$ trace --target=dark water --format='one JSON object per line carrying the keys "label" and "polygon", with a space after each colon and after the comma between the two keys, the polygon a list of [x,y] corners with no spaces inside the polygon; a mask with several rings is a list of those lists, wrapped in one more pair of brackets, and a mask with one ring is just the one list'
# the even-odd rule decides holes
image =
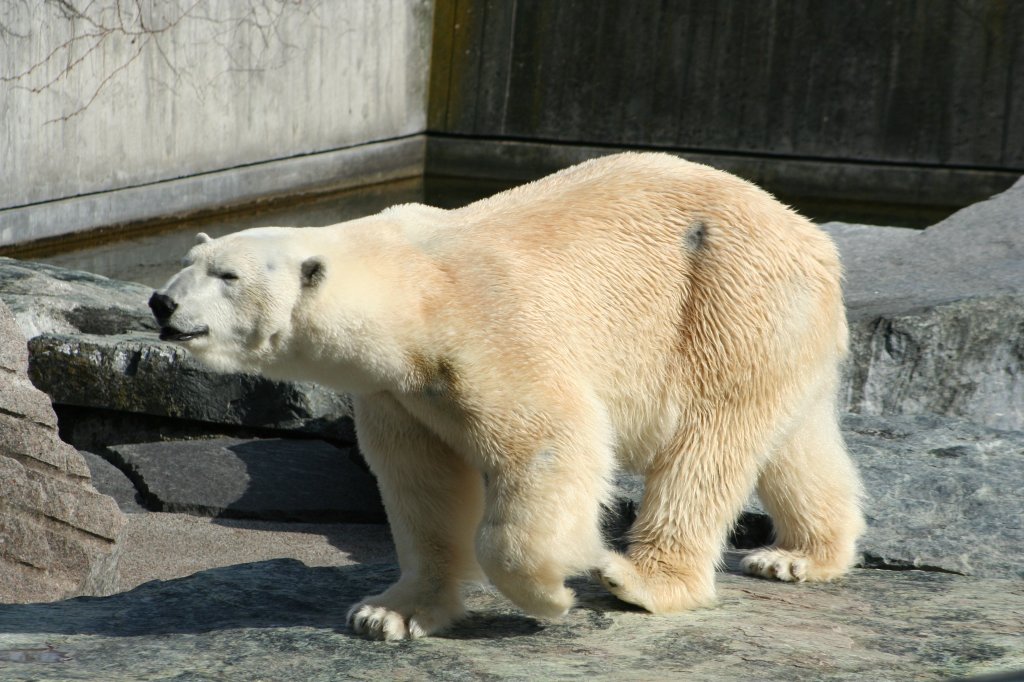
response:
{"label": "dark water", "polygon": [[[417,202],[448,208],[456,207],[505,189],[508,185],[470,180],[417,178],[332,194],[305,200],[296,200],[204,217],[144,225],[84,236],[69,237],[34,246],[5,248],[0,255],[37,261],[158,287],[180,268],[179,261],[195,242],[196,233],[202,231],[215,237],[256,226],[324,226],[373,214],[395,204]],[[954,209],[871,204],[858,204],[812,201],[780,197],[816,222],[836,221],[923,228],[944,218]]]}

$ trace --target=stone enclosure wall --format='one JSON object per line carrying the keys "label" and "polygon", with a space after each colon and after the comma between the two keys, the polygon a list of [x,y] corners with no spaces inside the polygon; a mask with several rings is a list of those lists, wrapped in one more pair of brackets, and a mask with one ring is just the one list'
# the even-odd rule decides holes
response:
{"label": "stone enclosure wall", "polygon": [[0,247],[79,231],[423,174],[522,180],[615,147],[650,147],[676,151],[745,176],[784,196],[963,206],[1004,190],[1024,169],[1024,4],[1007,0],[940,0],[748,3],[741,0],[609,3],[502,0],[301,0],[170,0],[165,2],[0,0]]}
{"label": "stone enclosure wall", "polygon": [[[0,242],[0,246],[98,227],[260,200],[276,194],[318,191],[418,174],[422,165],[422,145],[409,145],[404,138],[424,131],[432,4],[429,0],[305,0],[297,2],[247,0],[51,2],[36,0],[0,0]],[[367,143],[393,141],[385,148]]]}
{"label": "stone enclosure wall", "polygon": [[895,3],[882,0],[750,2],[740,0],[595,3],[583,0],[544,3],[514,0],[452,0],[436,4],[429,129],[450,136],[432,140],[427,160],[440,172],[509,173],[508,166],[539,164],[561,165],[589,147],[641,147],[677,150],[762,184],[780,195],[933,203],[963,206],[1007,188],[1024,168],[1024,4],[1005,0],[905,0]]}

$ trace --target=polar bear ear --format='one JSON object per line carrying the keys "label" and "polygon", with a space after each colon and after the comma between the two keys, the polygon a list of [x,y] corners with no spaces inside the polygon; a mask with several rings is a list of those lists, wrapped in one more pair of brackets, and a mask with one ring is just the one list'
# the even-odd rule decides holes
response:
{"label": "polar bear ear", "polygon": [[314,256],[303,261],[301,265],[301,281],[303,288],[310,288],[318,286],[322,281],[326,275],[324,263],[320,257]]}
{"label": "polar bear ear", "polygon": [[212,238],[207,234],[203,232],[199,232],[196,236],[196,244],[202,244],[207,243],[212,241]]}

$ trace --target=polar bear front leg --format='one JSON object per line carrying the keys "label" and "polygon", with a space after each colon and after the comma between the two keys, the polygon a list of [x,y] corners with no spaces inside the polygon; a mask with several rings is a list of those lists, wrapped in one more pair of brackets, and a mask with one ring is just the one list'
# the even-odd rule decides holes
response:
{"label": "polar bear front leg", "polygon": [[483,508],[483,490],[481,476],[387,394],[356,397],[354,407],[357,435],[361,449],[377,479],[395,543],[401,571],[401,578],[383,593],[367,597],[350,609],[347,620],[354,631],[369,638],[392,641],[429,635],[447,627],[464,613],[461,585],[464,581],[479,577],[480,570],[474,556],[473,539]]}
{"label": "polar bear front leg", "polygon": [[[480,564],[493,584],[515,604],[529,614],[544,618],[558,618],[566,614],[574,602],[575,593],[564,585],[567,576],[588,572],[603,561],[608,552],[600,531],[601,504],[607,499],[613,454],[609,445],[584,436],[582,442],[565,441],[547,444],[521,458],[511,457],[518,462],[489,475],[486,493],[486,511],[477,535],[477,554]],[[594,435],[595,429],[580,429],[577,434]]]}

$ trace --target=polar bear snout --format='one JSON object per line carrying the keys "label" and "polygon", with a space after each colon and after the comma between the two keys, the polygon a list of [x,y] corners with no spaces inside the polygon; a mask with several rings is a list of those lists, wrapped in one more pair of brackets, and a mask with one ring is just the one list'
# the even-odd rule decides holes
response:
{"label": "polar bear snout", "polygon": [[154,315],[158,323],[163,327],[168,323],[171,316],[178,306],[176,302],[169,296],[155,291],[149,300],[148,304]]}
{"label": "polar bear snout", "polygon": [[170,323],[171,317],[179,305],[169,296],[155,291],[149,301],[149,305],[160,327],[159,339],[181,342],[209,334],[209,328],[205,325],[189,330],[182,330]]}

